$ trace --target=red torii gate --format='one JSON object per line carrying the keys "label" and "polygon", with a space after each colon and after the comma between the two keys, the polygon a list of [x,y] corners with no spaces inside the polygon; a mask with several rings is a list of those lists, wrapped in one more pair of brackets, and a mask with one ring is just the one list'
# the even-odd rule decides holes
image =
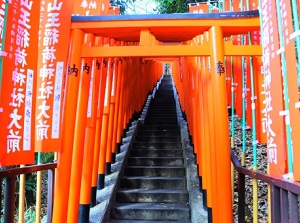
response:
{"label": "red torii gate", "polygon": [[[218,66],[224,63],[224,56],[253,56],[262,55],[261,46],[257,45],[236,46],[230,41],[224,42],[224,37],[237,34],[242,34],[251,31],[258,31],[260,26],[258,11],[243,13],[221,13],[212,15],[204,14],[143,15],[127,16],[72,16],[71,53],[70,64],[75,67],[80,67],[82,58],[106,58],[141,57],[145,60],[152,58],[177,58],[183,56],[189,57],[194,56],[209,56],[211,63],[211,83],[210,88],[213,92],[214,103],[212,108],[216,111],[227,111],[226,81],[224,75],[219,75]],[[75,124],[75,120],[78,86],[82,86],[84,80],[79,76],[72,74],[68,77],[65,113],[63,132],[63,151],[59,154],[55,189],[53,222],[66,222],[67,214],[76,218],[77,208],[79,204],[79,198],[73,198],[74,208],[68,210],[68,199],[73,196],[78,196],[80,188],[75,185],[81,177],[77,176],[70,186],[70,177],[71,163],[82,163],[82,157],[81,152],[74,150],[72,141],[74,136],[84,136],[84,129],[80,128],[80,123]],[[232,218],[231,209],[230,157],[230,149],[228,135],[228,118],[226,112],[215,112],[215,125],[210,127],[214,130],[214,134],[218,135],[218,140],[213,140],[214,145],[210,147],[212,155],[206,157],[208,163],[220,160],[214,172],[202,172],[204,178],[216,173],[217,178],[212,180],[206,189],[210,192],[208,205],[213,208],[214,220],[222,216],[217,222],[230,222]],[[99,36],[104,36],[125,44],[116,45],[113,41],[96,45],[93,40]],[[191,39],[206,33],[207,39],[203,44],[190,44]],[[81,88],[80,97],[88,94],[88,88]],[[71,166],[76,169],[76,174],[81,173],[81,166]],[[217,183],[222,183],[222,191],[216,188]],[[87,108],[84,100],[81,105],[83,110]],[[211,194],[211,188],[214,184],[214,187]]]}

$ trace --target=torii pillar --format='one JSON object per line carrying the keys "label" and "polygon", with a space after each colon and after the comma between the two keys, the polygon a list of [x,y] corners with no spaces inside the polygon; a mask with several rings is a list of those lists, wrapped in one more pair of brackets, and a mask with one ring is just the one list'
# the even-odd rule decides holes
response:
{"label": "torii pillar", "polygon": [[223,33],[221,27],[217,26],[212,26],[209,30],[210,56],[211,68],[211,76],[213,95],[213,103],[214,111],[210,111],[214,113],[214,126],[216,138],[215,143],[215,156],[217,172],[217,189],[216,194],[212,195],[217,198],[217,202],[213,204],[213,219],[216,215],[218,219],[214,219],[213,222],[224,223],[232,222],[231,175],[230,144],[228,135],[229,131],[228,123],[227,102],[226,79],[224,65],[224,53],[225,55]]}

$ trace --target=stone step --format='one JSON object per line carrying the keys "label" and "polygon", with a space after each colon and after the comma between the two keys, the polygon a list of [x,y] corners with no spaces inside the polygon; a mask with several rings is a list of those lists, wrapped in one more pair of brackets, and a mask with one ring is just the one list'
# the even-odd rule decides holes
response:
{"label": "stone step", "polygon": [[163,92],[161,91],[157,91],[155,95],[155,99],[152,100],[166,99],[173,100],[174,100],[174,95],[173,91],[167,91]]}
{"label": "stone step", "polygon": [[169,84],[163,83],[162,83],[159,88],[158,91],[163,92],[163,91],[170,92],[174,93],[173,88],[170,82],[170,84],[168,83]]}
{"label": "stone step", "polygon": [[178,123],[177,119],[171,120],[173,119],[154,119],[150,120],[148,119],[146,120],[145,121],[145,125],[154,125],[152,124],[157,125],[177,125]]}
{"label": "stone step", "polygon": [[111,216],[116,219],[120,219],[137,220],[141,219],[146,220],[173,221],[177,220],[181,221],[185,221],[190,219],[190,210],[188,205],[182,204],[162,204],[140,203],[116,203],[111,209]]}
{"label": "stone step", "polygon": [[124,175],[127,176],[139,176],[158,177],[184,177],[185,175],[185,168],[181,167],[165,166],[126,166],[124,170]]}
{"label": "stone step", "polygon": [[175,100],[173,103],[161,101],[162,102],[152,102],[149,107],[149,109],[157,108],[158,109],[173,109],[177,108],[175,107],[176,105]]}
{"label": "stone step", "polygon": [[182,143],[180,142],[172,142],[154,143],[148,143],[142,142],[144,143],[138,142],[133,142],[133,149],[182,149]]}
{"label": "stone step", "polygon": [[156,93],[156,100],[152,100],[150,104],[150,106],[155,105],[157,104],[155,103],[158,103],[164,105],[165,103],[170,104],[175,107],[176,103],[176,101],[174,99],[174,95],[172,94],[166,95],[162,95],[158,93]]}
{"label": "stone step", "polygon": [[[112,220],[111,219],[110,223],[166,223],[166,222],[166,221],[157,221],[143,220],[114,220],[116,219]],[[170,223],[174,222],[172,223],[190,223],[190,221],[179,221],[173,220],[175,221],[167,221],[168,222]]]}
{"label": "stone step", "polygon": [[171,92],[173,93],[174,91],[173,92],[173,88],[172,84],[161,84],[158,90],[159,91],[164,92],[162,91]]}
{"label": "stone step", "polygon": [[174,115],[164,114],[152,114],[150,113],[147,117],[148,122],[150,120],[176,120],[177,122],[177,115],[173,114]]}
{"label": "stone step", "polygon": [[172,90],[170,87],[166,87],[169,89],[167,89],[163,86],[161,86],[157,91],[157,93],[161,93],[163,95],[170,94],[174,95],[173,87]]}
{"label": "stone step", "polygon": [[[173,94],[162,94],[157,96],[156,94],[156,96],[151,102],[151,104],[153,104],[157,102],[164,102],[170,104],[174,104],[176,103],[175,100],[173,92],[171,93]],[[170,97],[167,99],[164,97],[166,96]],[[158,92],[157,90],[157,94],[160,94],[159,90]]]}
{"label": "stone step", "polygon": [[152,119],[154,120],[149,120],[149,122],[146,118],[145,123],[145,125],[149,124],[150,125],[177,125],[178,123],[178,121],[176,120],[158,120]]}
{"label": "stone step", "polygon": [[184,162],[182,157],[129,157],[127,163],[130,166],[173,166],[180,167],[184,166]]}
{"label": "stone step", "polygon": [[126,189],[122,190],[119,190],[116,194],[116,201],[119,202],[128,202],[134,203],[132,202],[143,203],[171,203],[184,204],[188,203],[189,197],[188,199],[188,194],[186,190],[181,190],[159,189],[149,190],[141,189]]}
{"label": "stone step", "polygon": [[169,108],[174,109],[176,105],[175,100],[174,102],[170,102],[170,100],[161,100],[159,101],[155,101],[151,102],[150,106],[148,107],[151,108],[156,108],[156,107],[164,109],[165,108]]}
{"label": "stone step", "polygon": [[135,137],[135,142],[139,142],[154,143],[172,142],[181,142],[181,137],[179,136],[149,136],[145,135],[147,136],[141,136],[139,135]]}
{"label": "stone step", "polygon": [[176,106],[174,102],[174,104],[158,103],[151,103],[149,107],[149,110],[174,110],[176,109],[175,105]]}
{"label": "stone step", "polygon": [[175,109],[172,105],[172,108],[167,107],[163,108],[159,108],[158,105],[156,108],[156,106],[154,107],[149,107],[149,111],[148,109],[149,114],[162,114],[166,115],[169,114],[173,115],[177,114],[176,111],[176,107]]}
{"label": "stone step", "polygon": [[149,113],[147,116],[148,119],[155,118],[161,119],[168,118],[176,118],[177,120],[177,114],[155,114]]}
{"label": "stone step", "polygon": [[163,131],[171,131],[173,130],[180,131],[180,127],[177,125],[162,125],[158,126],[152,125],[142,125],[138,127],[140,128],[139,129],[138,133],[141,130],[154,131],[152,130]]}
{"label": "stone step", "polygon": [[171,90],[169,89],[173,90],[173,86],[171,81],[167,81],[169,82],[161,82],[159,89],[160,90]]}
{"label": "stone step", "polygon": [[172,106],[166,106],[152,105],[154,106],[149,106],[149,111],[150,113],[155,112],[176,112],[176,107]]}
{"label": "stone step", "polygon": [[144,124],[139,126],[138,132],[135,136],[132,146],[129,152],[129,156],[121,178],[119,182],[119,187],[115,193],[115,200],[110,209],[111,223],[164,223],[169,222],[186,223],[190,223],[191,218],[189,202],[189,194],[187,190],[186,177],[181,139],[181,131],[178,122],[176,104],[171,76],[164,76],[154,98],[149,105],[147,115]]}
{"label": "stone step", "polygon": [[155,107],[149,108],[148,112],[150,113],[148,114],[155,115],[167,115],[169,114],[174,116],[177,115],[176,110],[172,105],[172,108],[167,108],[167,107],[162,109]]}
{"label": "stone step", "polygon": [[186,188],[185,178],[183,177],[150,177],[130,176],[126,176],[122,178],[120,183],[120,187],[124,189],[176,189],[185,190]]}
{"label": "stone step", "polygon": [[[151,117],[156,116],[160,117],[158,116],[168,116],[173,117],[171,116],[176,116],[177,114],[175,110],[173,111],[163,111],[159,110],[157,111],[151,111],[147,114]],[[148,116],[145,118],[149,118]]]}
{"label": "stone step", "polygon": [[163,90],[170,87],[173,87],[172,82],[173,81],[169,80],[167,81],[162,81],[160,84],[159,90]]}
{"label": "stone step", "polygon": [[175,99],[168,99],[161,97],[163,98],[161,98],[151,101],[150,105],[150,107],[153,106],[157,105],[155,106],[168,107],[174,107],[176,106],[176,102]]}
{"label": "stone step", "polygon": [[168,150],[170,149],[160,150],[154,149],[150,150],[134,149],[133,148],[130,152],[130,156],[133,157],[183,157],[183,150],[180,149],[176,150]]}
{"label": "stone step", "polygon": [[180,136],[180,130],[168,130],[170,131],[162,130],[144,130],[140,129],[137,134],[137,136],[166,136],[170,137],[171,136]]}

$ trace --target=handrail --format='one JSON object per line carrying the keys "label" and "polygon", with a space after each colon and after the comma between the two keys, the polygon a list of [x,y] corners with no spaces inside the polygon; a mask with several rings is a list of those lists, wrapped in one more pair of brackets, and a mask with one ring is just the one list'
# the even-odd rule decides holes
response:
{"label": "handrail", "polygon": [[299,215],[298,202],[300,195],[300,183],[290,181],[283,178],[277,178],[268,174],[265,174],[259,171],[250,170],[245,167],[241,166],[241,165],[237,158],[231,149],[230,153],[231,159],[235,169],[238,173],[238,223],[245,223],[245,205],[246,207],[245,198],[245,175],[252,177],[252,178],[269,184],[271,189],[271,211],[270,215],[273,223],[290,222],[299,222]]}
{"label": "handrail", "polygon": [[[5,180],[4,205],[4,223],[14,223],[14,202],[15,198],[16,180],[16,176],[24,174],[28,174],[41,171],[48,171],[48,187],[47,198],[48,196],[47,203],[47,222],[52,222],[52,203],[53,199],[54,171],[57,166],[57,163],[50,163],[46,164],[35,165],[22,167],[10,169],[6,169],[0,170],[0,183],[1,187],[0,190],[2,193],[2,182],[4,178]],[[0,207],[2,211],[2,196],[0,196]],[[0,217],[1,219],[1,212]]]}
{"label": "handrail", "polygon": [[36,165],[21,167],[10,169],[8,169],[0,170],[0,179],[6,178],[23,174],[27,174],[36,172],[41,171],[52,169],[54,169],[57,167],[57,163],[47,163],[49,164],[44,164]]}
{"label": "handrail", "polygon": [[241,165],[237,158],[234,154],[232,150],[230,151],[231,159],[231,160],[237,172],[242,173],[251,177],[262,181],[267,183],[271,185],[273,185],[296,194],[300,195],[300,183],[290,181],[283,178],[277,178],[268,174],[265,174],[259,171],[256,171],[250,170],[245,167],[241,166]]}

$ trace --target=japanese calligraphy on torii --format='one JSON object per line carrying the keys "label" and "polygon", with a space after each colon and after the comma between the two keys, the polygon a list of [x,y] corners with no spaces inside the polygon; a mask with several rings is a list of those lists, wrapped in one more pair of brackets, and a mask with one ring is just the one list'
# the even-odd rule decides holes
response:
{"label": "japanese calligraphy on torii", "polygon": [[218,61],[216,65],[216,71],[220,76],[225,73],[225,69],[223,63],[220,61]]}
{"label": "japanese calligraphy on torii", "polygon": [[80,3],[80,7],[82,7],[84,9],[96,9],[97,7],[97,3],[96,1],[92,1],[82,0],[81,5]]}

